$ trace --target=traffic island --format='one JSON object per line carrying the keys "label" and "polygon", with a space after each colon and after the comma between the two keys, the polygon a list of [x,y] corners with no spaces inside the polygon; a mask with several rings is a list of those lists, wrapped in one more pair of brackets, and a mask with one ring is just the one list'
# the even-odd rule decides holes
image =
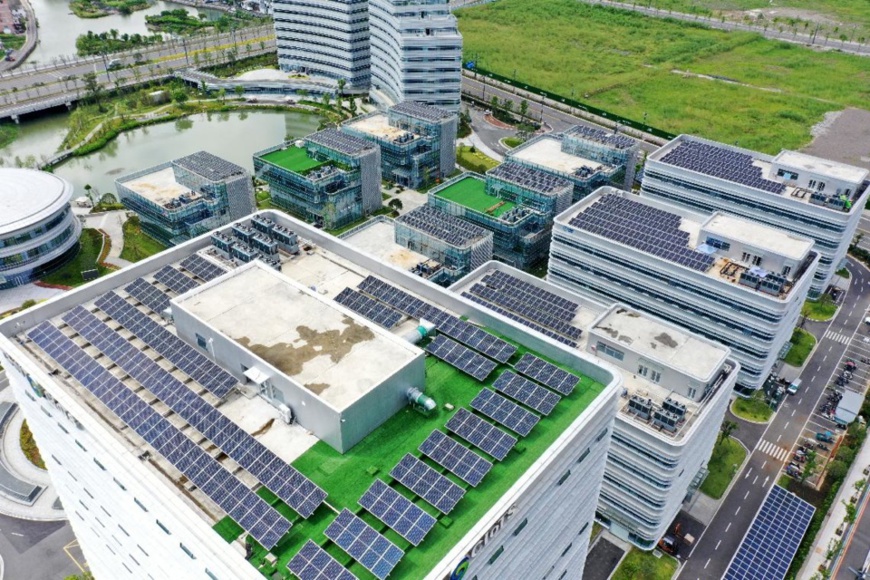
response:
{"label": "traffic island", "polygon": [[759,389],[749,398],[737,397],[731,406],[731,412],[736,416],[744,420],[755,423],[767,423],[773,415],[773,410],[765,399],[764,393]]}
{"label": "traffic island", "polygon": [[625,556],[612,577],[612,580],[670,580],[676,572],[678,565],[675,559],[656,550],[645,552],[633,547],[629,553]]}

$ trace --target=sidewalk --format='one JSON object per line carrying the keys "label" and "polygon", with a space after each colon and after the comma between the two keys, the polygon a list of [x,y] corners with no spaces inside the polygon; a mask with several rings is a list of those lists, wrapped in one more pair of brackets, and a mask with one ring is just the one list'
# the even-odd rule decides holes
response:
{"label": "sidewalk", "polygon": [[120,256],[123,246],[123,225],[127,219],[127,214],[126,210],[117,210],[94,214],[83,215],[84,227],[89,228],[102,229],[110,238],[110,251],[105,261],[112,265],[122,268],[131,264],[129,261],[121,259]]}
{"label": "sidewalk", "polygon": [[499,162],[500,163],[504,161],[504,156],[496,152],[484,143],[477,134],[472,132],[469,136],[458,140],[458,144],[465,145],[474,146],[483,154]]}
{"label": "sidewalk", "polygon": [[803,578],[811,576],[825,561],[829,543],[833,540],[844,539],[835,533],[838,527],[842,524],[846,514],[846,508],[843,502],[848,500],[856,491],[854,485],[856,481],[867,478],[863,474],[864,468],[870,465],[870,443],[865,442],[855,459],[850,470],[841,486],[835,501],[825,519],[801,571],[798,577]]}

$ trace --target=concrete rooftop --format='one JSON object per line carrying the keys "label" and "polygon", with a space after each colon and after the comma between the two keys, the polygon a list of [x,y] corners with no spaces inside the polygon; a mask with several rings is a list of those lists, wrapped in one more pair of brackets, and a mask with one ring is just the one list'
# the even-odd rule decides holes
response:
{"label": "concrete rooftop", "polygon": [[583,167],[588,167],[596,172],[603,167],[601,163],[578,156],[565,153],[561,151],[561,143],[558,139],[547,137],[523,147],[511,155],[512,158],[526,161],[556,171],[567,173],[571,173]]}
{"label": "concrete rooftop", "polygon": [[165,168],[121,183],[127,188],[148,200],[160,205],[164,205],[182,195],[189,194],[198,195],[187,187],[177,182],[172,167]]}

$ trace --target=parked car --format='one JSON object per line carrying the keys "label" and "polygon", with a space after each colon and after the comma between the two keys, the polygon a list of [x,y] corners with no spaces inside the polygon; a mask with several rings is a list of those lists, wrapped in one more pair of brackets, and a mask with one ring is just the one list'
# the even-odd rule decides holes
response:
{"label": "parked car", "polygon": [[828,443],[833,442],[834,438],[832,433],[829,431],[822,432],[817,432],[815,436],[818,441],[826,442]]}

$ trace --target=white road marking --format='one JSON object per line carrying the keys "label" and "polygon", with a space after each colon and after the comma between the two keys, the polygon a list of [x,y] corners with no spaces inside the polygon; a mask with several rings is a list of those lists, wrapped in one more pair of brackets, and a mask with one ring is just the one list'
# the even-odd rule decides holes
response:
{"label": "white road marking", "polygon": [[735,517],[738,514],[742,506],[738,506],[737,510],[735,512]]}
{"label": "white road marking", "polygon": [[756,475],[752,483],[754,486],[757,481],[759,476],[757,475]]}
{"label": "white road marking", "polygon": [[744,500],[746,500],[747,499],[750,492],[748,490],[744,496]]}
{"label": "white road marking", "polygon": [[766,465],[768,461],[766,460],[765,460],[762,466],[762,471]]}
{"label": "white road marking", "polygon": [[704,568],[705,569],[707,568],[711,560],[711,559],[708,558],[707,562],[705,563]]}
{"label": "white road marking", "polygon": [[732,524],[732,522],[729,522],[727,526],[726,527],[725,532],[729,532],[728,531],[730,528]]}
{"label": "white road marking", "polygon": [[715,550],[713,551],[718,550],[718,548],[721,543],[721,538],[717,543],[714,549]]}
{"label": "white road marking", "polygon": [[796,412],[796,409],[794,409],[791,415],[793,418]]}
{"label": "white road marking", "polygon": [[751,466],[744,477],[744,479],[748,478],[751,473],[753,468]]}

